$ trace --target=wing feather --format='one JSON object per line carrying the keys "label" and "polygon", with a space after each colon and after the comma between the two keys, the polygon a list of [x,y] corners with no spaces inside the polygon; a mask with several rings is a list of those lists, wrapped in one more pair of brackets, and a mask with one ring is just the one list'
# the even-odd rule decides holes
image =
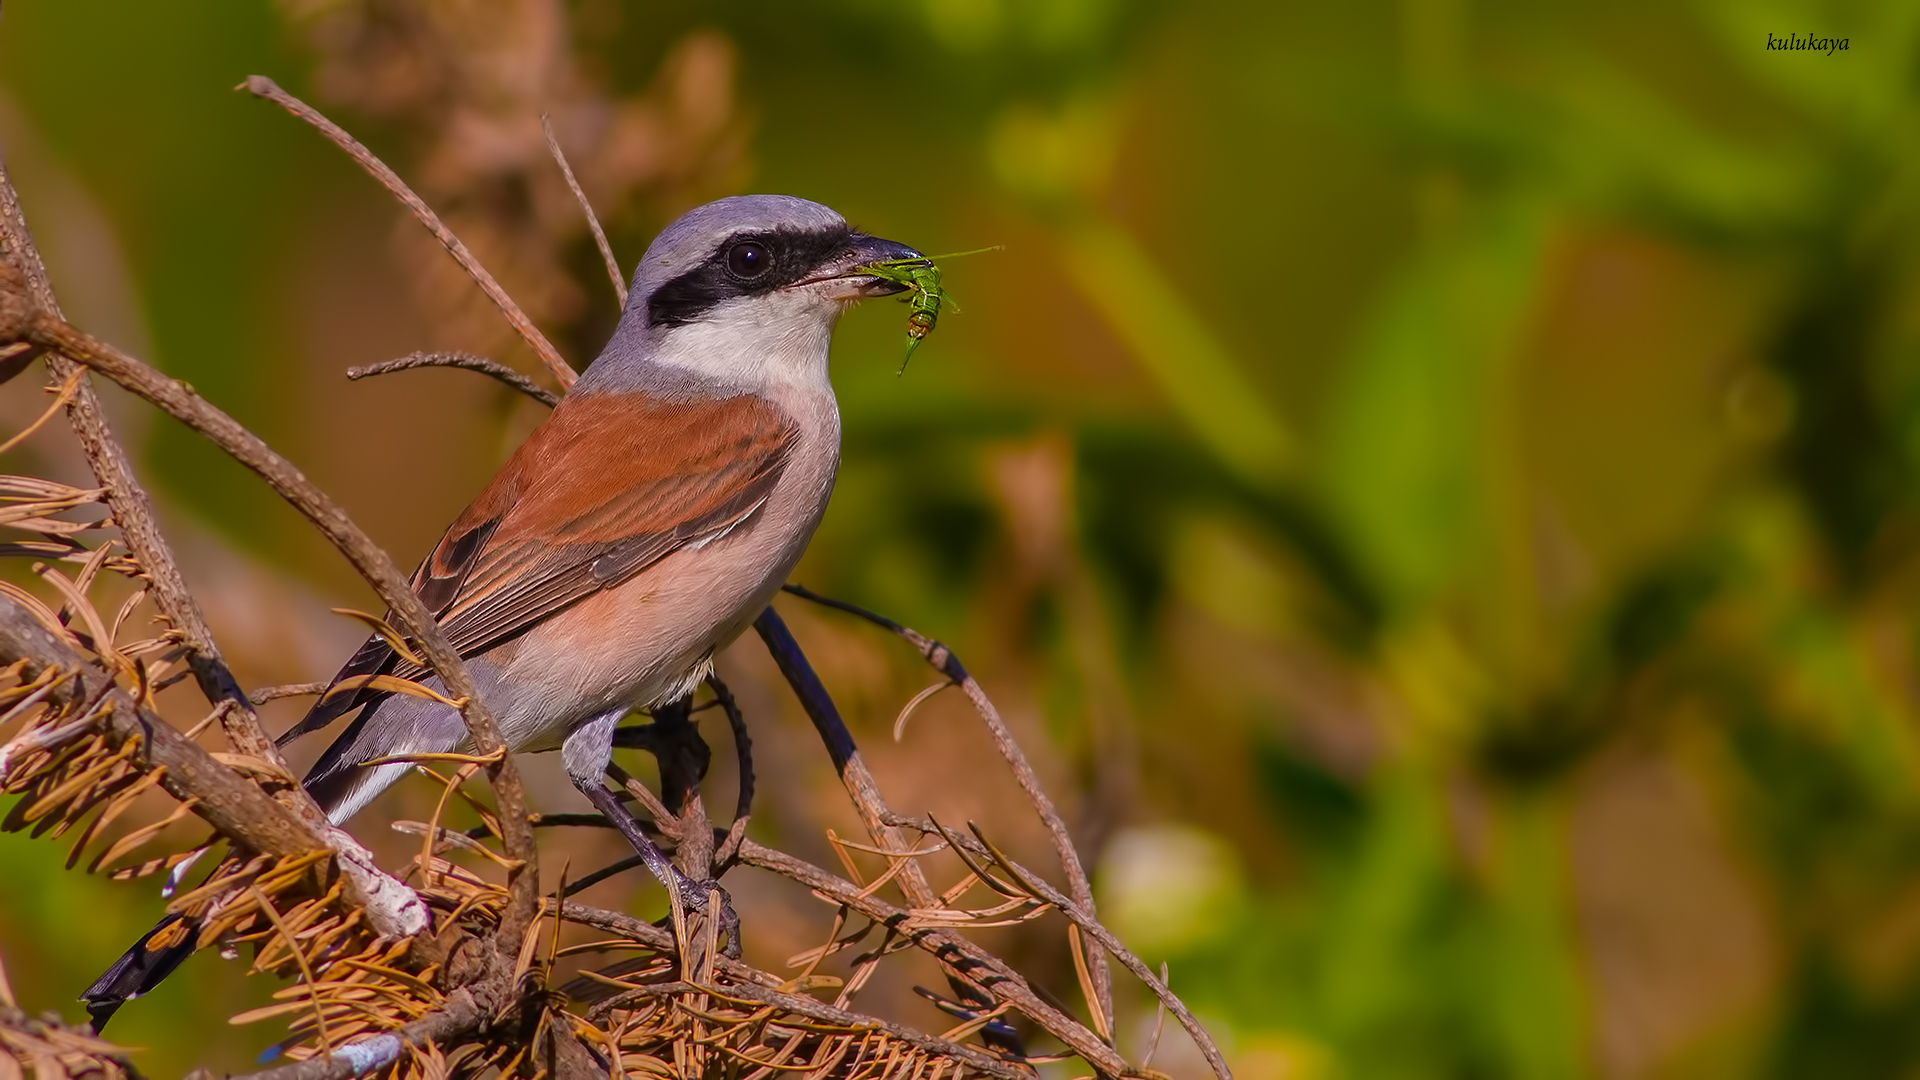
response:
{"label": "wing feather", "polygon": [[[464,656],[476,655],[511,639],[597,591],[622,584],[681,547],[705,543],[743,523],[764,503],[782,473],[797,434],[791,422],[766,400],[750,395],[711,401],[675,402],[638,395],[569,396],[529,437],[448,531],[414,576],[413,586],[436,615],[451,644]],[[357,651],[333,681],[375,672],[420,679],[426,672],[402,660],[376,635]],[[320,702],[281,742],[324,726],[355,708],[377,702],[385,693],[365,691]]]}

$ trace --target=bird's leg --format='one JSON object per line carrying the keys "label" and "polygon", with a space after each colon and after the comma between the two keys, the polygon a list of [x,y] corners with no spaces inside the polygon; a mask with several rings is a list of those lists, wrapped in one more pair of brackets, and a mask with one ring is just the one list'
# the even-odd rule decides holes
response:
{"label": "bird's leg", "polygon": [[653,709],[653,727],[657,735],[654,753],[660,764],[661,797],[680,822],[674,859],[682,871],[699,880],[712,877],[714,846],[713,828],[705,812],[700,786],[711,763],[711,750],[690,719],[691,697]]}
{"label": "bird's leg", "polygon": [[596,716],[570,733],[562,747],[562,757],[573,785],[627,838],[651,873],[678,898],[684,909],[707,915],[709,889],[717,892],[720,898],[719,928],[729,956],[738,956],[738,918],[724,889],[712,880],[697,881],[684,874],[647,835],[643,826],[616,794],[605,786],[603,778],[611,761],[614,729],[627,712],[622,708]]}

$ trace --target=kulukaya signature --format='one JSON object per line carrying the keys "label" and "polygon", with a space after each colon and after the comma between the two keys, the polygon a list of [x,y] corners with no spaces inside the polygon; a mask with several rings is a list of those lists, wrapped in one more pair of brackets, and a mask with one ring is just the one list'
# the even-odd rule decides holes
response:
{"label": "kulukaya signature", "polygon": [[1797,51],[1822,50],[1829,56],[1836,51],[1847,51],[1849,47],[1849,38],[1817,37],[1810,34],[1805,36],[1790,34],[1784,40],[1769,32],[1766,47],[1767,51],[1778,51],[1793,50]]}

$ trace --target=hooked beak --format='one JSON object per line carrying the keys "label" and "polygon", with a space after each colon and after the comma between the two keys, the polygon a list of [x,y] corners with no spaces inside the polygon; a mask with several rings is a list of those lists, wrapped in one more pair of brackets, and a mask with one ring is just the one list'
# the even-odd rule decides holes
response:
{"label": "hooked beak", "polygon": [[897,242],[854,232],[847,247],[814,274],[793,286],[819,286],[830,299],[848,301],[891,295],[908,290],[908,285],[875,276],[851,272],[859,267],[878,262],[898,260],[924,260],[925,256],[920,252]]}

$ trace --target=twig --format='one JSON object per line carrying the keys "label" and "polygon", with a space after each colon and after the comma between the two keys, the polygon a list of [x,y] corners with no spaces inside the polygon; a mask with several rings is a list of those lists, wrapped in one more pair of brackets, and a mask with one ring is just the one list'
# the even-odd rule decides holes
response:
{"label": "twig", "polygon": [[[260,759],[286,775],[293,776],[275,742],[266,736],[249,700],[227,666],[155,520],[150,501],[107,422],[89,382],[83,378],[68,415],[126,542],[150,585],[157,608],[184,640],[189,665],[206,698],[215,705],[230,747],[239,754]],[[291,810],[315,837],[315,845],[332,847],[350,884],[349,899],[366,907],[375,926],[386,936],[404,936],[426,928],[425,904],[411,890],[379,869],[369,853],[347,834],[333,826],[301,786],[289,783],[273,794],[272,801]],[[4,243],[7,267],[18,271],[29,300],[57,318],[59,309],[11,181],[0,164],[0,243]],[[54,374],[83,370],[69,358],[48,350],[45,358]]]}
{"label": "twig", "polygon": [[0,341],[29,340],[89,367],[171,414],[261,476],[274,490],[312,522],[374,588],[424,654],[452,697],[467,701],[460,713],[480,754],[498,756],[487,772],[501,810],[506,854],[525,866],[511,881],[512,901],[501,925],[503,947],[515,947],[537,907],[534,840],[526,818],[524,790],[495,723],[459,657],[398,567],[329,497],[261,439],[178,380],[170,379],[141,361],[89,335],[34,305],[17,270],[0,260]]}
{"label": "twig", "polygon": [[[971,982],[1024,1013],[1103,1074],[1121,1077],[1132,1070],[1098,1034],[1043,999],[1016,970],[967,939],[946,929],[914,924],[910,912],[894,906],[832,873],[785,853],[748,840],[742,842],[741,861],[779,874],[815,890],[833,902],[847,906],[899,933]],[[1217,1071],[1223,1080],[1232,1080],[1222,1064]]]}
{"label": "twig", "polygon": [[0,596],[0,663],[28,660],[34,670],[77,671],[77,676],[53,687],[46,696],[54,704],[99,703],[89,710],[91,721],[71,735],[97,729],[116,747],[135,740],[141,741],[139,756],[145,766],[165,769],[160,784],[178,800],[195,800],[193,811],[224,834],[257,852],[282,857],[314,851],[329,846],[307,824],[236,771],[219,763],[204,749],[120,689],[106,671],[47,630],[26,608],[10,597]]}
{"label": "twig", "polygon": [[[784,590],[803,599],[856,616],[887,629],[913,646],[927,663],[961,688],[990,732],[994,744],[1010,768],[1049,833],[1076,904],[1091,916],[1095,910],[1091,886],[1070,833],[1031,765],[988,696],[949,647],[891,619],[857,605],[818,594],[798,584],[786,584]],[[1109,1022],[1114,1015],[1110,971],[1098,946],[1088,945],[1089,968],[1098,1000],[1096,1004]]]}
{"label": "twig", "polygon": [[840,1027],[874,1031],[929,1052],[961,1060],[974,1070],[1007,1080],[1032,1080],[1033,1074],[1024,1068],[992,1056],[976,1048],[871,1016],[832,1006],[813,999],[751,984],[704,986],[682,981],[644,985],[625,992],[596,1006],[596,1012],[608,1012],[630,1002],[650,998],[702,993],[770,1005],[790,1013]]}
{"label": "twig", "polygon": [[[801,648],[771,604],[757,618],[754,626],[820,735],[862,822],[877,847],[893,853],[911,850],[895,828],[884,823],[890,811],[836,707]],[[937,898],[917,860],[902,859],[896,876],[902,892],[913,909],[934,908]],[[960,966],[946,962],[947,977],[955,993],[968,1000],[985,1000],[985,993]]]}
{"label": "twig", "polygon": [[[636,779],[632,777],[617,765],[610,764],[606,774],[614,780],[615,787],[640,803],[652,820],[642,823],[644,827],[648,825],[677,844],[679,837],[680,825],[676,814],[667,808],[664,802]],[[614,745],[638,747],[657,753],[657,744],[642,740],[635,740],[630,743],[618,741]],[[636,729],[629,728],[624,730],[630,732]]]}
{"label": "twig", "polygon": [[[835,705],[780,616],[770,605],[756,620],[754,626],[820,734],[857,811],[877,847],[902,854],[910,849],[896,829],[883,820],[889,811],[873,777],[863,761]],[[918,865],[910,861],[898,877],[910,905],[919,909],[933,906],[937,897]]]}
{"label": "twig", "polygon": [[459,352],[415,352],[399,359],[346,369],[346,377],[353,381],[393,372],[425,367],[449,367],[475,371],[492,377],[551,408],[558,404],[560,397],[518,372],[498,362],[472,354]]}
{"label": "twig", "polygon": [[[561,916],[568,921],[618,934],[668,955],[678,954],[673,932],[635,917],[567,900],[561,906]],[[765,986],[778,986],[782,980],[738,960],[721,955],[715,959],[715,970],[737,983],[752,983]]]}
{"label": "twig", "polygon": [[287,697],[319,695],[327,689],[328,684],[323,682],[305,682],[259,688],[249,694],[249,700],[255,707]]}
{"label": "twig", "polygon": [[[1009,1001],[1105,1074],[1127,1074],[1127,1065],[1096,1034],[1043,999],[1019,974],[978,946],[944,928],[912,923],[910,913],[813,864],[748,840],[741,845],[741,861],[786,877],[895,930],[903,937],[993,992],[993,998]],[[641,919],[567,900],[562,911],[564,919],[621,935],[669,954],[674,950],[674,934]],[[774,977],[721,956],[715,967],[732,980],[767,986],[778,984]],[[919,819],[898,819],[911,827]]]}
{"label": "twig", "polygon": [[411,210],[416,217],[448,251],[502,313],[506,319],[541,359],[563,390],[571,386],[577,374],[533,322],[451,230],[444,225],[435,213],[398,175],[349,134],[307,104],[283,90],[268,77],[254,75],[236,88],[273,102],[315,128],[343,150]]}
{"label": "twig", "polygon": [[[104,1080],[120,1076],[130,1080],[140,1080],[142,1075],[129,1059],[130,1050],[103,1040],[85,1027],[69,1026],[51,1013],[33,1017],[17,1007],[8,991],[4,969],[0,971],[0,1059],[13,1069],[5,1074],[14,1077],[26,1075],[19,1068],[23,1062],[37,1071],[31,1074],[37,1077],[65,1076]],[[73,1060],[83,1056],[84,1062]]]}
{"label": "twig", "polygon": [[[209,703],[232,703],[222,714],[222,727],[234,752],[259,758],[287,772],[286,764],[274,742],[265,733],[221,653],[155,519],[151,503],[104,414],[88,379],[83,378],[68,408],[69,418],[126,544],[150,584],[155,606],[182,638],[190,667]],[[10,177],[0,163],[0,246],[24,279],[26,290],[39,308],[58,318],[61,312]],[[278,799],[317,825],[325,817],[311,799],[291,788]],[[47,353],[47,366],[56,378],[65,379],[82,370],[71,359]]]}
{"label": "twig", "polygon": [[[655,736],[648,747],[657,758],[661,783],[661,798],[670,816],[658,823],[675,838],[674,860],[684,874],[697,882],[711,878],[714,849],[714,829],[706,814],[700,788],[711,758],[711,750],[690,719],[690,698],[653,708],[651,728]],[[644,792],[637,784],[628,786]]]}
{"label": "twig", "polygon": [[376,1035],[303,1061],[248,1074],[234,1080],[349,1080],[384,1068],[399,1060],[409,1046],[422,1046],[472,1034],[486,1024],[494,1010],[483,1004],[476,995],[463,988],[455,990],[438,1009],[391,1032]]}
{"label": "twig", "polygon": [[627,286],[607,238],[587,197],[575,176],[560,145],[548,114],[543,113],[540,119],[550,152],[561,171],[566,182],[582,209],[605,265],[620,305],[624,310],[628,297]]}
{"label": "twig", "polygon": [[1054,888],[1038,875],[981,842],[954,829],[943,829],[930,819],[888,814],[888,823],[918,831],[925,835],[941,837],[975,858],[990,863],[1003,863],[1018,881],[1061,912],[1071,923],[1097,942],[1154,993],[1163,1007],[1173,1013],[1220,1077],[1228,1077],[1227,1066],[1216,1044],[1162,977],[1158,977],[1083,906]]}
{"label": "twig", "polygon": [[[573,892],[582,892],[603,881],[633,869],[647,865],[647,859],[638,855],[632,855],[619,860],[598,870],[585,875],[571,887]],[[615,827],[602,816],[601,821],[609,828]]]}
{"label": "twig", "polygon": [[722,871],[733,862],[750,817],[755,788],[751,737],[740,709],[730,690],[717,674],[709,674],[706,682],[728,719],[737,759],[738,787],[735,813],[724,840],[714,855],[716,872]]}
{"label": "twig", "polygon": [[[1150,1068],[1154,1056],[1158,1049],[1164,1026],[1166,1008],[1164,1000],[1157,1005],[1155,1020],[1141,1063],[1143,1069]],[[1161,982],[1170,988],[1170,975],[1168,965],[1164,960],[1160,968]]]}

